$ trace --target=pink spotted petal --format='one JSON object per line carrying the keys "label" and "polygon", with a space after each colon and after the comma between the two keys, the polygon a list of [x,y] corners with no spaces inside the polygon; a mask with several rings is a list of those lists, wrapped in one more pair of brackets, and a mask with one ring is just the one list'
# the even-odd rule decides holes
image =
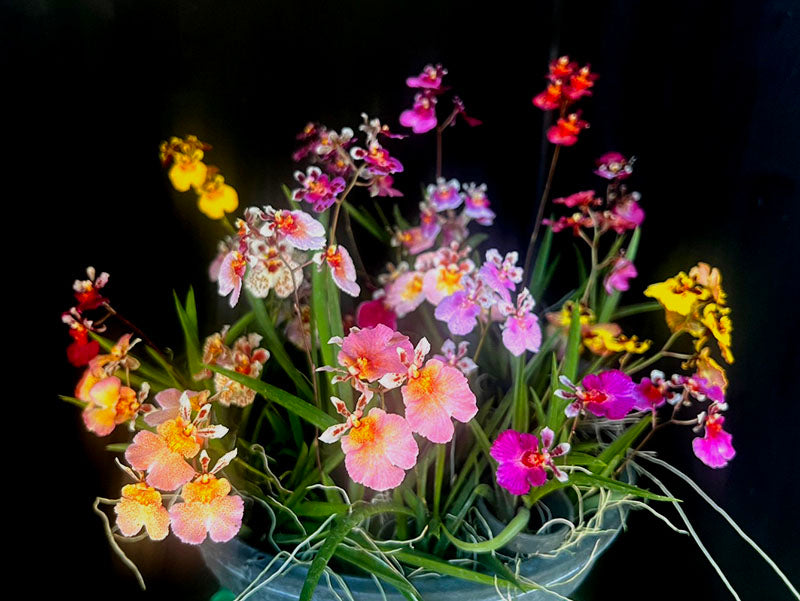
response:
{"label": "pink spotted petal", "polygon": [[382,491],[396,488],[403,480],[406,472],[401,468],[393,465],[387,456],[375,453],[370,445],[364,445],[359,449],[346,453],[345,464],[348,473],[353,480],[377,491]]}
{"label": "pink spotted petal", "polygon": [[693,451],[698,458],[709,467],[716,468],[724,467],[735,455],[735,451],[732,445],[732,434],[721,430],[713,436],[709,436],[707,431],[705,438],[694,438],[692,442]]}
{"label": "pink spotted petal", "polygon": [[205,540],[207,533],[206,522],[209,516],[209,505],[204,503],[177,503],[169,510],[169,514],[171,521],[172,531],[182,542],[190,544],[200,544]]}
{"label": "pink spotted petal", "polygon": [[413,436],[411,428],[406,420],[399,415],[386,413],[376,408],[370,411],[370,415],[378,415],[382,437],[386,445],[386,456],[392,464],[405,470],[411,469],[416,464],[419,448]]}
{"label": "pink spotted petal", "polygon": [[461,371],[448,365],[443,365],[439,374],[439,385],[441,389],[447,391],[447,395],[445,400],[445,404],[450,415],[459,421],[467,423],[476,415],[478,410],[475,396],[469,387],[468,381]]}
{"label": "pink spotted petal", "polygon": [[231,495],[221,498],[215,499],[210,503],[210,507],[206,521],[209,537],[216,542],[225,542],[231,540],[239,531],[241,527],[244,507],[243,500],[239,495]]}
{"label": "pink spotted petal", "polygon": [[177,417],[180,404],[181,391],[175,388],[171,388],[162,391],[155,395],[155,400],[160,409],[149,413],[145,415],[144,420],[148,425],[155,426],[168,420]]}
{"label": "pink spotted petal", "polygon": [[167,449],[164,440],[159,436],[149,431],[143,430],[136,434],[131,445],[125,450],[125,457],[130,466],[137,470],[143,471],[149,469],[156,459]]}
{"label": "pink spotted petal", "polygon": [[146,483],[155,488],[166,491],[171,491],[175,490],[192,479],[195,475],[195,470],[184,459],[181,455],[175,452],[165,449],[150,466],[146,479]]}

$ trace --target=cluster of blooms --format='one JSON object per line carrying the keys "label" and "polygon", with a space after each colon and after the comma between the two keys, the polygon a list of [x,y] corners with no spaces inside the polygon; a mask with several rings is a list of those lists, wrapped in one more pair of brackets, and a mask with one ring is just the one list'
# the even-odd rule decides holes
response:
{"label": "cluster of blooms", "polygon": [[238,208],[238,195],[235,189],[226,183],[218,168],[204,163],[203,158],[211,146],[201,141],[195,135],[188,135],[185,140],[174,136],[160,145],[160,157],[163,167],[169,168],[168,175],[174,189],[183,193],[191,189],[197,194],[198,209],[211,219],[221,219]]}
{"label": "cluster of blooms", "polygon": [[[651,344],[650,340],[640,341],[637,336],[628,337],[622,333],[621,327],[615,323],[598,323],[594,312],[588,307],[580,304],[579,311],[579,318],[581,329],[581,346],[597,356],[607,356],[617,353],[641,354],[649,350]],[[551,333],[559,332],[564,343],[570,328],[574,306],[574,301],[567,301],[560,311],[548,313],[545,316],[551,326]]]}
{"label": "cluster of blooms", "polygon": [[104,332],[104,326],[85,317],[84,313],[107,305],[108,299],[102,296],[100,291],[107,284],[109,277],[108,273],[103,272],[98,276],[93,266],[86,269],[88,280],[74,280],[73,291],[77,304],[62,314],[62,322],[69,326],[69,334],[73,341],[67,348],[67,356],[70,363],[76,367],[87,365],[99,353],[100,347],[98,340],[90,339],[90,332]]}
{"label": "cluster of blooms", "polygon": [[[557,233],[570,228],[575,236],[581,235],[584,229],[597,231],[601,234],[611,230],[618,234],[622,234],[641,225],[645,215],[639,204],[640,196],[638,192],[628,192],[622,181],[630,175],[633,162],[617,152],[610,152],[597,159],[596,174],[610,181],[605,200],[598,198],[593,190],[581,191],[566,197],[554,199],[552,203],[563,205],[575,211],[570,215],[561,217],[554,221],[546,218],[543,223],[550,226],[553,231]],[[636,273],[629,262],[622,261],[615,269],[624,283],[622,288],[615,289],[627,290],[627,281],[623,278],[635,277]]]}
{"label": "cluster of blooms", "polygon": [[732,326],[726,301],[726,295],[721,286],[721,275],[719,270],[701,262],[690,270],[688,274],[681,272],[663,282],[650,285],[645,291],[645,295],[657,300],[665,308],[667,324],[673,332],[685,331],[695,338],[695,349],[699,353],[704,349],[711,338],[715,339],[724,360],[730,364],[735,360],[731,351],[731,338]]}
{"label": "cluster of blooms", "polygon": [[[416,464],[418,448],[413,432],[435,443],[445,444],[453,438],[454,428],[451,418],[466,423],[477,414],[476,400],[463,373],[449,361],[459,362],[451,347],[442,350],[451,353],[447,363],[436,357],[424,360],[430,351],[429,342],[423,337],[413,349],[408,337],[382,324],[362,329],[354,327],[345,338],[331,338],[330,343],[342,345],[338,356],[339,368],[328,366],[319,369],[334,372],[333,382],[349,382],[359,395],[354,411],[350,413],[343,401],[335,397],[330,398],[338,413],[346,419],[345,423],[331,426],[319,437],[323,442],[333,443],[341,439],[346,469],[353,480],[378,491],[395,488],[404,480],[405,472]],[[376,393],[383,399],[386,392],[399,387],[405,411],[403,416],[373,407],[365,417],[364,411]]]}
{"label": "cluster of blooms", "polygon": [[[204,344],[202,361],[204,365],[214,365],[235,371],[243,375],[259,379],[263,366],[270,357],[269,351],[258,347],[262,338],[259,334],[254,333],[238,338],[234,343],[232,348],[227,346],[224,342],[227,328],[223,328],[221,332],[213,334],[207,338]],[[252,403],[256,395],[255,391],[219,373],[214,373],[213,380],[216,393],[215,398],[223,406],[232,406],[244,407]],[[205,369],[193,377],[197,380],[204,380],[213,376],[210,370]]]}
{"label": "cluster of blooms", "polygon": [[[436,113],[436,106],[441,95],[450,89],[442,84],[447,71],[441,64],[433,65],[428,64],[418,76],[410,77],[406,79],[407,86],[418,91],[415,95],[412,108],[402,112],[400,116],[400,124],[411,129],[414,133],[421,134],[436,128],[439,122]],[[454,108],[449,117],[443,122],[441,129],[453,124],[458,116],[462,117],[468,125],[473,126],[481,125],[481,121],[467,115],[463,102],[458,96],[454,96],[452,100]]]}
{"label": "cluster of blooms", "polygon": [[582,97],[591,95],[591,90],[598,75],[592,73],[589,64],[579,69],[577,63],[570,61],[569,56],[563,56],[549,63],[548,84],[545,90],[535,96],[532,101],[535,106],[545,111],[556,110],[559,115],[556,125],[551,127],[547,132],[547,136],[550,142],[554,144],[568,146],[575,144],[581,131],[589,127],[588,123],[580,119],[580,111],[566,113],[570,106]]}
{"label": "cluster of blooms", "polygon": [[[151,539],[160,540],[166,537],[170,528],[185,543],[200,544],[208,535],[215,541],[229,541],[240,529],[243,511],[242,497],[230,494],[231,486],[227,480],[214,475],[226,466],[236,454],[235,450],[223,456],[209,472],[209,457],[203,447],[206,440],[225,437],[227,427],[210,424],[211,401],[219,399],[225,405],[225,390],[211,400],[207,391],[198,392],[167,389],[155,395],[155,405],[145,402],[150,392],[150,385],[143,381],[138,392],[129,385],[130,374],[142,366],[129,352],[140,341],[126,333],[112,346],[107,354],[96,354],[90,359],[75,389],[75,398],[85,403],[82,415],[86,428],[98,436],[109,436],[118,425],[126,424],[131,431],[139,430],[124,454],[130,467],[121,466],[136,482],[123,487],[120,498],[114,508],[120,533],[128,538],[137,535],[143,527]],[[107,301],[97,292],[108,279],[107,273],[96,280],[90,267],[90,280],[77,291],[80,309],[94,308]],[[247,361],[239,356],[245,352],[247,338],[238,341],[228,355],[238,371]],[[162,492],[172,492],[182,489],[173,496],[169,511],[163,504]],[[187,462],[200,454],[201,472]],[[248,358],[254,362],[265,357],[253,351]],[[126,386],[117,374],[126,376]],[[143,424],[136,421],[140,417],[144,420]]]}
{"label": "cluster of blooms", "polygon": [[330,268],[333,279],[339,288],[353,296],[358,296],[360,288],[356,282],[355,266],[346,248],[336,243],[326,247],[325,227],[309,214],[299,210],[277,210],[270,206],[262,208],[252,207],[245,209],[245,218],[236,220],[237,235],[221,243],[218,254],[210,269],[210,278],[218,283],[220,296],[230,295],[229,303],[232,307],[237,304],[243,284],[256,298],[266,298],[272,289],[279,298],[285,298],[299,290],[303,282],[303,266],[307,263],[302,253],[306,251],[321,251],[314,254],[311,260],[319,266],[327,264]]}
{"label": "cluster of blooms", "polygon": [[337,132],[315,123],[309,123],[297,137],[304,144],[292,156],[297,163],[305,159],[312,163],[304,172],[296,171],[294,176],[300,187],[292,191],[292,200],[310,203],[315,212],[323,212],[337,202],[339,196],[347,187],[346,179],[352,179],[353,183],[368,187],[371,196],[403,196],[400,192],[392,187],[394,182],[393,174],[403,172],[403,165],[381,143],[381,138],[400,139],[405,135],[394,133],[377,118],[370,119],[367,114],[362,113],[363,122],[358,129],[365,134],[365,147],[358,146],[353,128],[346,127]]}

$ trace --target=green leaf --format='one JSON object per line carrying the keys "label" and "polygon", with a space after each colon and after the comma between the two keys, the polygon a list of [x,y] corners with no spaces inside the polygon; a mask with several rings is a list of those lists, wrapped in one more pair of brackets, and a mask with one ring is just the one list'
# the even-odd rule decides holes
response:
{"label": "green leaf", "polygon": [[[493,576],[451,564],[442,560],[437,557],[411,549],[401,549],[392,554],[395,558],[407,564],[423,568],[440,574],[494,587],[496,583],[502,585],[512,586],[516,588],[516,585],[512,582],[503,578]],[[526,585],[524,590],[533,590],[538,587]]]}
{"label": "green leaf", "polygon": [[393,206],[393,215],[397,226],[404,230],[409,228],[411,226],[406,219],[402,215],[396,202]]}
{"label": "green leaf", "polygon": [[[145,350],[149,356],[155,360],[161,367],[167,376],[168,380],[166,380],[173,386],[180,389],[184,388],[180,381],[176,378],[174,367],[168,363],[162,355],[149,346],[144,346]],[[141,374],[146,376],[146,372],[142,371],[142,367],[147,367],[143,364],[141,364],[138,370]]]}
{"label": "green leaf", "polygon": [[534,299],[538,300],[544,291],[546,286],[546,272],[550,254],[553,238],[553,233],[551,228],[547,227],[544,234],[534,265],[529,284],[529,288]]}
{"label": "green leaf", "polygon": [[401,574],[390,567],[382,560],[368,552],[343,545],[340,545],[335,554],[337,558],[361,569],[369,574],[373,574],[396,589],[407,599],[414,601],[422,601],[422,597],[411,583]]}
{"label": "green leaf", "polygon": [[281,189],[286,197],[287,201],[293,210],[300,210],[301,208],[300,203],[292,198],[292,193],[290,188],[285,184],[281,184]]}
{"label": "green leaf", "polygon": [[497,550],[506,545],[512,540],[527,526],[530,516],[529,510],[523,507],[518,512],[514,519],[498,534],[494,537],[486,541],[472,543],[460,540],[452,535],[443,525],[442,530],[445,536],[454,546],[463,551],[474,553],[486,553]]}
{"label": "green leaf", "polygon": [[176,310],[183,331],[189,368],[191,374],[197,374],[203,369],[201,361],[201,355],[198,331],[182,305],[176,293],[173,290],[174,301]]}
{"label": "green leaf", "polygon": [[132,443],[112,443],[105,446],[107,451],[111,452],[120,453],[124,453],[130,445]]}
{"label": "green leaf", "polygon": [[58,398],[64,401],[77,406],[82,409],[86,407],[88,403],[74,397],[63,395],[58,395]]}
{"label": "green leaf", "polygon": [[236,339],[243,335],[250,324],[255,319],[255,315],[253,311],[249,311],[229,328],[226,334],[224,342],[226,345],[230,346],[234,343]]}
{"label": "green leaf", "polygon": [[578,365],[581,340],[580,305],[576,302],[573,307],[567,341],[563,372],[570,380],[574,382],[577,376],[578,370]]}
{"label": "green leaf", "polygon": [[313,400],[314,396],[312,388],[302,374],[294,365],[285,349],[284,343],[277,334],[273,323],[267,313],[264,302],[247,291],[246,294],[254,315],[258,329],[263,336],[271,355],[292,380],[296,387],[298,393],[307,400]]}
{"label": "green leaf", "polygon": [[[131,353],[131,356],[135,357],[139,362],[140,366],[136,371],[146,380],[160,384],[166,387],[172,387],[176,385],[173,382],[174,378],[169,375],[164,375],[155,367],[143,361]],[[112,340],[90,331],[89,335],[100,344],[101,348],[109,353],[116,342]],[[144,347],[149,351],[154,352],[148,347]]]}
{"label": "green leaf", "polygon": [[340,544],[352,529],[365,519],[373,515],[397,510],[396,506],[388,504],[367,504],[358,506],[348,515],[340,515],[335,518],[331,529],[310,566],[299,597],[299,601],[311,601],[313,593],[326,566]]}
{"label": "green leaf", "polygon": [[185,310],[191,327],[194,332],[198,332],[198,321],[196,303],[195,294],[193,288],[190,286],[186,299],[185,306]]}
{"label": "green leaf", "polygon": [[390,238],[389,233],[379,225],[371,215],[365,211],[360,210],[349,203],[345,201],[343,204],[345,209],[349,215],[378,240],[388,245]]}
{"label": "green leaf", "polygon": [[523,432],[527,432],[530,421],[529,408],[527,394],[527,387],[524,377],[524,351],[520,356],[512,359],[513,373],[514,377],[513,394],[514,412],[512,421],[513,429]]}
{"label": "green leaf", "polygon": [[[607,295],[597,318],[599,323],[605,323],[609,321],[619,302],[621,295],[621,291],[614,291],[611,295]],[[641,235],[641,228],[636,227],[626,250],[626,258],[633,262],[636,256]]]}
{"label": "green leaf", "polygon": [[591,468],[591,471],[602,476],[606,476],[610,475],[620,461],[625,455],[627,451],[652,421],[652,413],[648,413],[643,419],[631,426],[604,449],[602,453],[598,456],[598,465]]}
{"label": "green leaf", "polygon": [[209,365],[207,369],[225,376],[255,391],[266,399],[278,404],[319,429],[324,430],[337,422],[334,418],[311,404],[281,389],[257,379],[214,365]]}
{"label": "green leaf", "polygon": [[472,235],[464,242],[464,246],[473,249],[477,249],[477,247],[489,238],[489,235],[481,232]]}
{"label": "green leaf", "polygon": [[622,318],[647,312],[658,311],[663,309],[662,305],[656,301],[652,301],[626,306],[619,309],[610,317],[611,321],[616,321]]}
{"label": "green leaf", "polygon": [[644,489],[612,479],[592,474],[592,475],[580,472],[573,472],[570,478],[570,483],[582,486],[593,486],[607,489],[625,494],[653,500],[671,502],[679,502],[680,500],[672,497],[668,497],[656,494]]}

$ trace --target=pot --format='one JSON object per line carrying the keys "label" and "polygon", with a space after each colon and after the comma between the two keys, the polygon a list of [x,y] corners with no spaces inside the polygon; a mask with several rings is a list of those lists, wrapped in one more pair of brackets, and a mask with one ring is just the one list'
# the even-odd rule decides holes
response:
{"label": "pot", "polygon": [[[623,509],[612,509],[596,516],[593,530],[563,550],[558,550],[569,534],[568,526],[556,526],[545,534],[519,534],[504,550],[536,555],[521,560],[519,574],[561,595],[568,595],[576,590],[588,574],[594,561],[613,541],[621,529],[627,512]],[[200,548],[207,565],[223,586],[236,593],[242,592],[261,572],[274,557],[254,548],[238,538],[226,543],[205,542]],[[501,599],[494,587],[445,576],[427,575],[410,579],[425,601],[487,601]],[[248,599],[254,601],[296,601],[302,588],[308,567],[298,565],[256,590]],[[371,578],[355,575],[341,575],[356,601],[402,601],[402,595],[388,584],[384,584],[385,598]],[[338,583],[332,578],[330,589],[324,575],[314,594],[314,601],[336,601],[349,598]],[[549,601],[555,597],[545,591],[534,590],[526,592],[511,592],[511,598],[522,601]],[[479,508],[493,531],[502,529],[503,525],[484,508]],[[274,564],[259,580],[264,581],[277,571],[280,561]]]}

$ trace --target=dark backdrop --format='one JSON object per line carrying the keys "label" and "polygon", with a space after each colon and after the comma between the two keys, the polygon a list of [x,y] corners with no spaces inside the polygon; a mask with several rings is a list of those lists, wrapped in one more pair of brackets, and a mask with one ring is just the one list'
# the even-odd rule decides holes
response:
{"label": "dark backdrop", "polygon": [[[278,202],[280,183],[291,183],[293,136],[310,119],[335,127],[358,124],[362,109],[393,125],[413,96],[402,82],[426,63],[440,61],[450,69],[450,82],[484,126],[449,130],[445,140],[445,175],[486,182],[498,216],[494,237],[502,250],[522,245],[532,223],[540,180],[542,115],[529,101],[542,86],[547,60],[558,52],[588,63],[600,74],[594,98],[581,103],[592,126],[564,156],[553,189],[558,196],[599,184],[590,172],[592,158],[611,149],[638,156],[635,184],[647,212],[636,280],[628,300],[639,303],[642,287],[705,260],[721,268],[733,310],[736,363],[731,369],[729,425],[738,455],[727,469],[713,472],[691,457],[688,432],[678,432],[657,444],[662,455],[693,476],[798,583],[797,519],[798,289],[800,6],[791,0],[707,2],[531,2],[527,12],[497,3],[476,8],[436,1],[397,3],[354,2],[139,2],[30,0],[2,5],[2,49],[6,131],[23,135],[7,137],[4,205],[11,210],[15,243],[7,252],[11,325],[25,324],[25,357],[6,355],[29,376],[13,378],[7,425],[19,440],[10,456],[21,475],[6,492],[21,499],[11,517],[15,563],[35,566],[34,594],[52,592],[85,598],[142,598],[125,569],[111,556],[90,504],[95,495],[115,496],[120,482],[100,441],[83,430],[78,411],[55,400],[55,394],[68,392],[79,374],[64,362],[65,333],[58,314],[70,305],[70,285],[88,263],[109,271],[116,303],[166,346],[181,345],[169,295],[194,284],[201,297],[201,319],[221,321],[231,318],[204,278],[218,230],[195,210],[191,198],[173,194],[157,160],[158,142],[173,134],[195,133],[215,146],[211,159],[239,191],[242,205]],[[630,518],[630,527],[600,560],[577,599],[728,598],[723,586],[694,545],[641,511]],[[684,486],[674,486],[699,533],[745,599],[789,599],[765,564]],[[206,599],[217,587],[194,550],[172,541],[140,545],[133,553],[151,587],[150,598]],[[428,136],[395,146],[408,171],[397,179],[411,213],[419,184],[432,178],[433,140]]]}

